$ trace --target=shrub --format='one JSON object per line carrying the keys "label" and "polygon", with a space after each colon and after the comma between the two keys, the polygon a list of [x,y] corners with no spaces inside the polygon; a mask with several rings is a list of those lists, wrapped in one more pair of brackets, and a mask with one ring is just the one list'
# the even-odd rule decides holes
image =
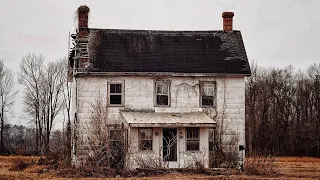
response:
{"label": "shrub", "polygon": [[10,170],[17,171],[21,171],[25,169],[30,165],[33,163],[23,159],[16,159],[13,161],[12,168],[11,166]]}
{"label": "shrub", "polygon": [[246,174],[255,175],[274,175],[279,174],[279,169],[276,163],[277,162],[277,158],[273,156],[265,156],[261,155],[259,156],[253,156],[246,158],[245,165],[245,172]]}

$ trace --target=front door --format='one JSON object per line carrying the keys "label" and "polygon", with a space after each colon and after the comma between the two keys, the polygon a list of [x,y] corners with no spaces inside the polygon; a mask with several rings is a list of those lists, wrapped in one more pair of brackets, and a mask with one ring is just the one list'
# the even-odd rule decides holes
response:
{"label": "front door", "polygon": [[167,128],[163,129],[163,160],[164,162],[173,161],[177,161],[177,129],[175,128]]}

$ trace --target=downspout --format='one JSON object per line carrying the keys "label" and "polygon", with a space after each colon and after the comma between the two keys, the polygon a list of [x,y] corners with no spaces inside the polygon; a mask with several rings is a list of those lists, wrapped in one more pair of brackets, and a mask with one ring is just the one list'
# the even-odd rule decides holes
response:
{"label": "downspout", "polygon": [[73,152],[72,156],[74,157],[74,165],[78,166],[77,159],[77,151],[78,135],[77,137],[78,131],[78,120],[77,116],[78,112],[78,93],[77,80],[75,77],[75,105],[76,111],[74,115],[74,132],[73,137],[74,135],[73,139],[74,143],[73,141]]}

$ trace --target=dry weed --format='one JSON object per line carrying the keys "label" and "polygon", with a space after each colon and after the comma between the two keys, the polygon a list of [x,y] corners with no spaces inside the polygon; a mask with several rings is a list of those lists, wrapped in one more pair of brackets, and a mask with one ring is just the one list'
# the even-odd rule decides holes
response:
{"label": "dry weed", "polygon": [[279,169],[276,163],[277,162],[277,158],[272,156],[264,156],[260,155],[262,156],[252,156],[246,159],[245,164],[245,170],[246,174],[255,175],[274,175],[279,174]]}

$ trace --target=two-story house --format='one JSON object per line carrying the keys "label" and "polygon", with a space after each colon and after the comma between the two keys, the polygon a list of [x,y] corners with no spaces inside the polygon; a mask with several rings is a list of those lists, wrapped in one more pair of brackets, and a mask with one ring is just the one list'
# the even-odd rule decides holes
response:
{"label": "two-story house", "polygon": [[212,152],[218,147],[215,143],[224,144],[224,154],[234,151],[236,161],[243,163],[245,139],[245,77],[251,74],[247,57],[240,31],[233,30],[232,23],[234,14],[230,12],[223,12],[223,30],[207,31],[168,31],[146,30],[96,29],[88,28],[88,18],[89,8],[81,5],[78,9],[78,25],[77,34],[73,35],[75,46],[71,52],[69,60],[69,81],[72,81],[72,106],[71,111],[73,122],[73,160],[75,164],[81,162],[89,151],[86,145],[89,134],[86,124],[91,121],[93,110],[92,104],[101,98],[106,109],[109,124],[121,124],[125,129],[126,159],[125,166],[131,169],[139,167],[139,161],[150,159],[160,159],[165,167],[174,168],[184,168],[193,166],[197,161],[201,161],[205,167],[209,167],[210,159],[215,158]]}

